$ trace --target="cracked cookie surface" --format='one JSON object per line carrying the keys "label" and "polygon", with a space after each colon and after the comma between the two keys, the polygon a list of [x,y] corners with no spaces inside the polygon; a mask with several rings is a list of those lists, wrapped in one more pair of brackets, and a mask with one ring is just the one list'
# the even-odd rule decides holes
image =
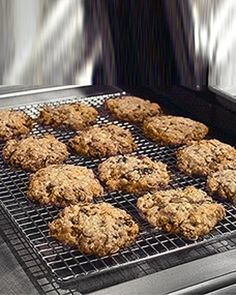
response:
{"label": "cracked cookie surface", "polygon": [[47,135],[43,136],[31,136],[25,139],[17,140],[9,140],[6,144],[3,150],[3,157],[4,161],[13,166],[21,167],[23,170],[36,171],[51,164],[58,164],[63,162],[68,158],[68,153],[66,145],[61,142],[51,135]]}
{"label": "cracked cookie surface", "polygon": [[112,125],[95,126],[91,127],[87,130],[83,131],[78,135],[77,135],[69,141],[69,144],[73,150],[82,155],[87,156],[95,157],[99,158],[113,156],[119,154],[124,154],[133,152],[137,146],[132,135],[130,131],[121,127],[112,124]]}
{"label": "cracked cookie surface", "polygon": [[226,161],[230,161],[236,159],[236,150],[231,146],[214,139],[209,140],[202,140],[186,147],[181,148],[176,152],[177,160],[177,165],[180,170],[190,175],[206,176],[220,169],[221,165]]}
{"label": "cracked cookie surface", "polygon": [[130,246],[135,240],[139,232],[139,228],[130,215],[123,210],[117,208],[107,203],[101,203],[97,204],[77,205],[67,207],[60,213],[58,218],[51,222],[49,225],[50,235],[65,244],[78,247],[82,252],[88,255],[92,254],[100,256],[110,255],[118,251],[122,248]]}
{"label": "cracked cookie surface", "polygon": [[149,158],[144,156],[140,157],[132,156],[116,156],[108,159],[99,165],[98,170],[100,179],[106,186],[110,191],[120,190],[125,192],[137,194],[155,190],[163,187],[167,185],[170,178],[167,170],[167,166],[161,162],[157,162],[153,161]]}
{"label": "cracked cookie surface", "polygon": [[220,221],[225,217],[225,210],[223,206],[215,202],[203,191],[192,186],[189,186],[184,189],[173,189],[164,191],[160,191],[140,197],[137,202],[137,206],[141,216],[149,223],[160,230],[170,233],[183,235],[186,238],[190,240],[195,240],[202,236],[207,235],[217,224]]}
{"label": "cracked cookie surface", "polygon": [[142,123],[145,118],[156,115],[160,113],[160,107],[157,103],[153,103],[148,100],[133,96],[122,96],[124,97],[119,97],[107,100],[105,104],[108,109],[114,116],[115,117],[121,120],[126,121],[133,123]]}
{"label": "cracked cookie surface", "polygon": [[236,170],[236,157],[234,158],[231,157],[231,159],[226,159],[220,163],[222,164],[219,165],[219,169],[218,169],[219,171],[231,169],[229,170]]}
{"label": "cracked cookie surface", "polygon": [[91,125],[95,123],[98,113],[96,109],[83,103],[75,103],[71,104],[66,104],[54,107],[48,106],[45,107],[41,110],[39,118],[39,122],[44,125],[47,125],[55,127],[64,128],[66,127],[75,130],[82,130]]}
{"label": "cracked cookie surface", "polygon": [[212,195],[216,195],[223,198],[227,199],[235,203],[236,203],[236,170],[226,169],[228,170],[217,171],[219,172],[214,173],[208,177],[207,182],[207,186],[209,191]]}
{"label": "cracked cookie surface", "polygon": [[208,127],[202,123],[192,120],[188,118],[173,116],[155,116],[145,120],[143,126],[143,131],[145,135],[152,140],[162,145],[186,144],[196,140],[199,140],[204,138],[208,132]]}
{"label": "cracked cookie surface", "polygon": [[28,191],[28,196],[31,200],[36,201],[44,205],[50,204],[62,207],[79,203],[80,202],[92,202],[94,198],[101,196],[103,193],[103,189],[99,182],[96,178],[92,170],[85,167],[63,164],[59,165],[51,165],[45,168],[40,169],[36,173],[31,176]]}
{"label": "cracked cookie surface", "polygon": [[0,113],[0,140],[6,140],[13,139],[13,138],[28,134],[31,130],[32,129],[33,121],[30,117],[23,112],[22,111],[6,110],[1,110]]}

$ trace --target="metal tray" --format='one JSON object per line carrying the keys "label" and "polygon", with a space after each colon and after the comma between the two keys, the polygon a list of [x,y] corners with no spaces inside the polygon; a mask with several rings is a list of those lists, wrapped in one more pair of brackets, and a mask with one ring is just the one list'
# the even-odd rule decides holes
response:
{"label": "metal tray", "polygon": [[[120,192],[108,193],[103,196],[99,201],[105,201],[125,210],[133,216],[139,224],[140,228],[140,234],[133,246],[122,250],[114,255],[100,258],[93,256],[87,256],[75,249],[63,245],[49,236],[47,223],[57,216],[59,209],[50,206],[44,207],[31,202],[26,196],[29,173],[14,169],[5,164],[0,157],[0,204],[11,220],[15,224],[30,247],[38,256],[59,284],[72,284],[93,276],[98,276],[105,272],[111,272],[119,268],[124,268],[136,263],[154,258],[163,255],[169,255],[174,252],[200,246],[198,245],[216,240],[223,239],[236,233],[236,207],[228,203],[224,203],[227,213],[226,218],[208,235],[197,241],[188,241],[177,235],[166,234],[153,228],[141,219],[136,209],[136,202],[137,198],[131,194],[124,194]],[[149,156],[154,160],[160,160],[167,164],[171,174],[171,181],[169,186],[173,188],[184,187],[187,185],[193,185],[199,188],[205,189],[205,179],[197,177],[189,177],[178,171],[176,167],[175,151],[177,147],[161,147],[145,138],[138,127],[125,122],[121,122],[113,119],[106,112],[103,107],[104,100],[114,96],[119,96],[120,93],[98,96],[79,98],[63,98],[48,104],[55,105],[71,102],[82,101],[94,106],[99,110],[100,116],[97,121],[98,125],[111,122],[120,126],[130,129],[135,138],[138,145],[138,150],[132,154],[140,155],[140,154]],[[32,133],[36,135],[47,133],[53,134],[60,140],[65,143],[74,135],[74,131],[66,131],[43,127],[36,124],[33,129]],[[96,170],[97,165],[105,159],[98,160],[98,159],[93,160],[73,154],[72,153],[66,163],[73,163],[77,165],[83,165]],[[36,104],[19,107],[32,117],[36,118],[40,109],[43,104]],[[3,148],[4,144],[0,144],[0,151]]]}

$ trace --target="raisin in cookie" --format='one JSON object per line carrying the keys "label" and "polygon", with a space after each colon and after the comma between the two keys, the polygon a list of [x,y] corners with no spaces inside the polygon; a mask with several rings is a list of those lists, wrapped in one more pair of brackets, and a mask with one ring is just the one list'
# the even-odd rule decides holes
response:
{"label": "raisin in cookie", "polygon": [[8,141],[3,150],[3,157],[4,161],[14,166],[20,167],[24,170],[36,171],[41,168],[45,167],[51,164],[55,164],[62,163],[68,157],[68,153],[66,145],[57,140],[53,135],[49,135],[39,137],[33,136],[18,141],[16,140],[12,140]]}
{"label": "raisin in cookie", "polygon": [[208,132],[208,127],[201,123],[196,121],[194,121],[188,118],[173,116],[155,116],[145,120],[143,126],[143,131],[146,136],[156,142],[162,145],[166,145],[185,144],[189,143],[195,140],[199,140],[204,138]]}
{"label": "raisin in cookie", "polygon": [[23,112],[19,111],[7,110],[1,110],[0,113],[0,140],[7,140],[24,135],[29,133],[32,127],[33,120],[27,115]]}
{"label": "raisin in cookie", "polygon": [[51,165],[45,168],[38,170],[35,174],[31,176],[28,192],[28,197],[33,200],[45,205],[50,204],[63,207],[72,204],[76,204],[79,202],[92,202],[93,198],[100,197],[103,193],[103,189],[99,182],[95,177],[93,171],[85,167],[70,165],[62,164],[60,165]]}
{"label": "raisin in cookie", "polygon": [[180,149],[176,152],[177,158],[177,165],[180,170],[188,174],[193,175],[205,176],[220,169],[220,167],[225,161],[232,160],[236,158],[236,150],[232,147],[230,145],[226,144],[214,139],[210,140],[202,140],[191,145]]}
{"label": "raisin in cookie", "polygon": [[236,203],[236,170],[233,170],[229,169],[227,170],[219,171],[209,176],[207,180],[207,186],[209,191],[212,195],[216,195],[223,198],[227,199],[235,203]]}
{"label": "raisin in cookie", "polygon": [[118,251],[122,248],[129,246],[134,242],[139,232],[139,226],[133,221],[132,217],[123,210],[114,207],[107,203],[100,203],[98,204],[76,205],[67,207],[60,213],[58,218],[49,223],[50,234],[59,241],[65,244],[78,247],[82,252],[88,255],[92,254],[100,256],[110,255]]}
{"label": "raisin in cookie", "polygon": [[55,107],[51,107],[47,106],[40,112],[39,122],[44,125],[48,125],[61,128],[67,127],[76,130],[81,130],[95,123],[98,113],[95,108],[82,103],[75,103],[73,104],[66,104]]}
{"label": "raisin in cookie", "polygon": [[160,106],[156,103],[152,103],[148,100],[145,100],[138,97],[130,96],[123,96],[125,97],[120,97],[112,99],[107,100],[105,104],[108,109],[116,118],[133,123],[142,123],[145,118],[156,115],[160,113]]}
{"label": "raisin in cookie", "polygon": [[148,194],[138,199],[137,206],[141,216],[153,226],[168,233],[179,234],[183,235],[186,239],[195,240],[204,235],[208,234],[216,225],[220,221],[225,217],[225,210],[223,206],[215,202],[203,191],[190,186],[183,189],[174,189],[163,191],[159,191],[152,194]]}
{"label": "raisin in cookie", "polygon": [[78,135],[73,138],[69,141],[69,144],[73,150],[82,155],[86,156],[97,157],[99,158],[113,156],[119,154],[124,154],[133,152],[136,148],[136,145],[130,131],[115,125],[106,125],[98,127],[97,126],[91,127],[87,130],[83,131]]}
{"label": "raisin in cookie", "polygon": [[148,191],[152,191],[163,187],[168,184],[170,178],[167,170],[167,166],[161,162],[156,162],[147,157],[123,156],[116,156],[108,159],[104,162],[99,165],[98,170],[100,179],[108,188],[111,191],[119,190],[130,193],[143,193]]}

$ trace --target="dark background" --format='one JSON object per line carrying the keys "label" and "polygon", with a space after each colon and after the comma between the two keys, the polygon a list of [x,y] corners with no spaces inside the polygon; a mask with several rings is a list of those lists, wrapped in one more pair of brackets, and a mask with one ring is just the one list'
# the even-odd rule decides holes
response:
{"label": "dark background", "polygon": [[[158,87],[167,87],[174,84],[178,84],[179,80],[174,58],[174,49],[171,41],[164,4],[164,0],[102,0],[100,9],[105,11],[108,16],[108,20],[111,34],[115,59],[116,79],[118,85],[148,85]],[[104,74],[103,65],[97,65],[94,80],[95,84],[103,82],[101,78]]]}

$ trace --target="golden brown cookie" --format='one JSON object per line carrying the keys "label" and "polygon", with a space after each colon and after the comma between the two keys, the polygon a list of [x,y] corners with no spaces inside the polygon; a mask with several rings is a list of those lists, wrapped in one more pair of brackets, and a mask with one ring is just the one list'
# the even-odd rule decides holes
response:
{"label": "golden brown cookie", "polygon": [[133,123],[139,123],[143,122],[145,118],[156,115],[160,113],[160,106],[156,103],[152,103],[148,100],[133,96],[122,96],[124,97],[119,97],[107,100],[105,103],[108,109],[116,118]]}
{"label": "golden brown cookie", "polygon": [[3,157],[4,161],[10,164],[10,165],[20,167],[24,170],[36,171],[51,164],[58,164],[64,162],[68,156],[68,152],[65,144],[57,140],[53,135],[49,135],[39,137],[33,136],[18,141],[16,140],[11,140],[7,142],[3,150]]}
{"label": "golden brown cookie", "polygon": [[44,205],[50,204],[62,207],[79,203],[80,202],[92,202],[94,198],[101,196],[103,193],[103,189],[99,182],[96,178],[92,170],[85,167],[71,165],[61,164],[59,165],[51,165],[45,168],[40,169],[36,173],[32,175],[30,180],[28,192],[28,196],[31,200],[36,201]]}
{"label": "golden brown cookie", "polygon": [[220,170],[224,170],[229,169],[236,170],[236,157],[233,159],[227,159],[221,162],[219,166],[219,170],[218,168],[219,172]]}
{"label": "golden brown cookie", "polygon": [[23,112],[22,111],[6,110],[1,110],[0,113],[0,140],[7,140],[22,136],[27,134],[31,131],[32,127],[33,121],[30,117]]}
{"label": "golden brown cookie", "polygon": [[98,170],[100,179],[106,186],[110,191],[120,190],[125,192],[138,194],[147,192],[162,188],[168,184],[170,178],[167,170],[167,166],[161,162],[156,162],[147,157],[123,156],[116,156],[108,159],[99,165]]}
{"label": "golden brown cookie", "polygon": [[50,234],[55,238],[61,242],[68,245],[77,247],[85,254],[89,255],[93,254],[99,256],[110,255],[118,251],[122,248],[130,246],[135,240],[139,232],[139,228],[130,215],[123,210],[114,207],[107,203],[101,203],[97,204],[77,205],[67,207],[60,213],[58,218],[49,223]]}
{"label": "golden brown cookie", "polygon": [[216,172],[209,176],[208,177],[207,181],[207,185],[209,192],[213,195],[215,195],[229,200],[235,203],[236,203],[236,170],[227,169],[229,170],[224,170]]}
{"label": "golden brown cookie", "polygon": [[220,221],[225,217],[225,210],[223,206],[215,202],[203,191],[192,186],[189,186],[184,189],[174,189],[163,191],[159,191],[152,194],[148,194],[138,199],[137,204],[138,209],[142,217],[152,225],[160,230],[170,233],[183,235],[186,238],[190,240],[195,240],[202,236],[207,235],[216,225]]}
{"label": "golden brown cookie", "polygon": [[124,154],[133,152],[137,147],[133,137],[129,130],[123,128],[115,125],[105,125],[100,127],[94,126],[82,132],[70,140],[69,143],[73,150],[82,155],[100,158],[107,157],[119,154]]}
{"label": "golden brown cookie", "polygon": [[143,127],[143,131],[146,136],[156,142],[162,145],[166,145],[185,144],[189,143],[193,141],[199,140],[204,138],[208,132],[208,127],[202,123],[192,120],[188,118],[173,116],[153,116],[155,117],[147,118],[144,122]]}
{"label": "golden brown cookie", "polygon": [[68,127],[74,130],[82,130],[96,122],[96,120],[98,113],[96,109],[83,103],[75,103],[71,104],[66,104],[55,107],[51,107],[49,106],[45,107],[41,110],[39,118],[39,122],[44,125],[47,125],[62,128]]}
{"label": "golden brown cookie", "polygon": [[177,165],[180,170],[188,174],[193,175],[206,176],[213,172],[219,170],[221,165],[226,161],[236,159],[236,150],[231,146],[214,139],[209,140],[202,140],[186,147],[179,149],[176,154],[177,158]]}

